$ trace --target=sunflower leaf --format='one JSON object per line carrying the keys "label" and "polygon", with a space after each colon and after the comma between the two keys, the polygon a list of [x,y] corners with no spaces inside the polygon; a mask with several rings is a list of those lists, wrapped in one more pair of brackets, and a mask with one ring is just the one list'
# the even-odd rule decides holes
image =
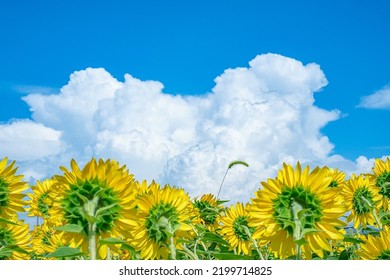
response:
{"label": "sunflower leaf", "polygon": [[349,237],[345,237],[343,240],[343,242],[349,242],[355,244],[366,243],[363,240],[355,238]]}
{"label": "sunflower leaf", "polygon": [[318,232],[322,231],[314,228],[306,228],[308,229],[303,229],[301,233],[302,235],[303,236],[307,234],[316,233],[314,232]]}
{"label": "sunflower leaf", "polygon": [[46,256],[48,258],[58,258],[73,257],[83,255],[84,253],[80,251],[80,250],[76,248],[64,247],[59,247],[55,252],[51,253]]}
{"label": "sunflower leaf", "polygon": [[220,236],[216,234],[210,232],[206,232],[201,238],[202,241],[206,243],[210,242],[210,243],[214,242],[224,246],[229,246],[229,243],[226,241]]}
{"label": "sunflower leaf", "polygon": [[123,250],[129,251],[131,256],[131,259],[135,260],[139,260],[140,258],[139,252],[138,252],[133,248],[135,247],[133,247],[127,243],[122,243],[120,249]]}
{"label": "sunflower leaf", "polygon": [[121,245],[121,249],[130,251],[134,251],[135,253],[135,250],[132,246],[127,243],[122,243]]}
{"label": "sunflower leaf", "polygon": [[17,252],[25,254],[29,254],[30,253],[20,247],[16,245],[8,245],[7,247],[12,250]]}
{"label": "sunflower leaf", "polygon": [[344,250],[340,253],[339,260],[351,260],[353,255],[353,251],[349,249],[346,249]]}
{"label": "sunflower leaf", "polygon": [[229,200],[217,200],[216,203],[218,205],[220,205],[224,203],[229,202]]}
{"label": "sunflower leaf", "polygon": [[99,242],[101,245],[108,244],[122,244],[127,242],[118,238],[116,238],[110,237],[112,238],[100,239]]}
{"label": "sunflower leaf", "polygon": [[211,252],[210,251],[211,255],[220,260],[253,260],[253,256],[239,255],[232,252],[225,253],[215,252]]}
{"label": "sunflower leaf", "polygon": [[55,227],[54,229],[67,232],[74,233],[82,233],[84,228],[79,225],[75,224],[69,224],[67,225],[62,226],[58,227]]}

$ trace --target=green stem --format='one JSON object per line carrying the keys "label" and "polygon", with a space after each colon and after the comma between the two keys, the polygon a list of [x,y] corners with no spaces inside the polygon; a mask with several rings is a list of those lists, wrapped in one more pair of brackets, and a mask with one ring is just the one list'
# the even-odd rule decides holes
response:
{"label": "green stem", "polygon": [[300,244],[296,244],[297,255],[296,256],[296,260],[301,260],[302,250],[301,246]]}
{"label": "green stem", "polygon": [[173,234],[170,238],[170,242],[169,246],[170,252],[170,256],[172,260],[176,260],[176,248],[174,242],[174,237]]}
{"label": "green stem", "polygon": [[246,226],[244,226],[244,230],[247,235],[250,239],[254,247],[259,255],[260,259],[263,260],[264,260],[264,257],[259,248],[256,242],[251,236],[251,234],[248,227]]}
{"label": "green stem", "polygon": [[333,251],[333,246],[334,244],[332,240],[329,240],[329,243],[331,250],[329,255],[332,256],[333,256],[334,252]]}
{"label": "green stem", "polygon": [[111,247],[107,246],[107,260],[111,260],[111,255],[110,248]]}
{"label": "green stem", "polygon": [[373,208],[373,215],[377,224],[379,229],[382,230],[383,230],[383,226],[377,214],[377,212],[375,208]]}
{"label": "green stem", "polygon": [[194,260],[199,260],[198,256],[193,252],[190,250],[183,244],[182,247],[183,247],[183,251]]}
{"label": "green stem", "polygon": [[88,242],[89,246],[90,258],[92,260],[96,260],[97,258],[96,229],[96,209],[98,204],[99,198],[95,197],[91,200],[87,201],[87,202],[84,206],[85,216],[88,222]]}
{"label": "green stem", "polygon": [[[203,241],[199,240],[196,240],[194,247],[194,254],[196,254],[196,249],[198,242],[199,241],[205,252],[206,254],[207,252],[208,259],[211,259],[211,255],[209,251]],[[193,230],[196,236],[199,236],[199,234],[197,230],[194,226],[192,226],[192,230]]]}
{"label": "green stem", "polygon": [[217,195],[217,201],[219,197],[219,195],[220,193],[224,182],[227,174],[228,172],[233,166],[238,165],[243,165],[247,167],[249,166],[246,162],[238,160],[236,161],[234,161],[229,164],[227,169],[225,173],[221,184]]}
{"label": "green stem", "polygon": [[170,236],[169,239],[169,244],[170,256],[171,260],[176,260],[176,249],[174,241],[174,231],[170,222],[164,217],[163,218],[160,222],[166,229],[166,230]]}
{"label": "green stem", "polygon": [[227,174],[230,168],[227,168],[222,181],[216,198],[218,200],[221,190]]}
{"label": "green stem", "polygon": [[296,244],[296,253],[297,251],[296,259],[299,260],[301,259],[302,250],[301,248],[301,244],[299,243],[297,243],[297,241],[302,239],[303,238],[302,233],[302,227],[300,219],[299,221],[298,213],[302,210],[302,206],[298,203],[296,201],[292,201],[291,207],[294,221],[294,225],[293,236],[294,241]]}
{"label": "green stem", "polygon": [[93,224],[89,224],[89,232],[88,241],[89,245],[90,259],[92,260],[96,260],[97,258],[97,254],[96,237],[96,223],[91,223]]}
{"label": "green stem", "polygon": [[261,260],[265,260],[265,259],[258,246],[255,240],[251,239],[252,242],[255,248],[258,253]]}
{"label": "green stem", "polygon": [[380,221],[380,220],[377,214],[376,208],[363,196],[361,198],[372,210],[373,215],[375,220],[376,221],[379,228],[381,230],[383,229],[382,224]]}
{"label": "green stem", "polygon": [[265,247],[266,250],[265,251],[264,259],[267,260],[268,260],[269,254],[269,245],[270,247],[269,242]]}

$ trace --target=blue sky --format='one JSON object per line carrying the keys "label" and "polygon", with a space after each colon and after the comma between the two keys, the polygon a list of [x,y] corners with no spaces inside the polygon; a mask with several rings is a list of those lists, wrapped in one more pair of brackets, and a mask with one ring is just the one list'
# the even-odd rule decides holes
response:
{"label": "blue sky", "polygon": [[[75,147],[89,137],[104,138],[104,130],[78,138],[73,130],[67,134],[65,125],[56,123],[46,115],[47,111],[40,112],[39,102],[33,96],[28,103],[21,98],[34,93],[43,96],[58,95],[62,87],[68,84],[72,73],[90,68],[102,68],[120,82],[124,83],[126,73],[142,81],[157,81],[164,85],[163,93],[186,97],[203,96],[211,92],[215,93],[216,79],[227,69],[245,68],[258,55],[274,53],[306,65],[313,63],[319,66],[328,83],[318,86],[319,93],[315,93],[313,105],[338,115],[328,118],[323,126],[319,125],[318,132],[327,137],[333,147],[325,151],[328,157],[337,154],[354,163],[359,156],[364,156],[368,159],[390,154],[389,131],[390,107],[389,103],[390,65],[390,3],[384,0],[358,1],[125,1],[118,0],[110,1],[34,1],[2,0],[0,6],[0,122],[4,131],[13,131],[18,120],[30,119],[34,127],[27,123],[30,133],[42,129],[62,143],[52,147],[67,150],[61,155],[56,154],[57,161],[49,157],[55,154],[50,150],[40,158],[36,155],[19,159],[21,165],[25,164],[26,171],[33,162],[32,158],[43,164],[62,162],[57,158],[82,157],[81,153],[112,156],[117,154],[98,150],[100,142],[94,146],[86,145],[79,149]],[[160,162],[160,169],[169,162],[181,161],[177,158],[178,152],[170,154]],[[12,153],[9,142],[1,140],[0,154]],[[201,141],[193,145],[187,144],[179,149],[203,147]],[[58,118],[71,118],[69,111]],[[35,110],[37,116],[32,116],[29,109]],[[14,148],[27,143],[21,140]],[[63,132],[60,141],[56,132]],[[361,99],[376,93],[374,97]],[[102,73],[93,74],[101,77]]]}

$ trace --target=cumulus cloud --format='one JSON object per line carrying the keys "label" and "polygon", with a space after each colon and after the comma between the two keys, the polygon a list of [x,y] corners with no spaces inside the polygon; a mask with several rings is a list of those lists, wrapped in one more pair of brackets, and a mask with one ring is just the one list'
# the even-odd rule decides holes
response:
{"label": "cumulus cloud", "polygon": [[95,69],[89,68],[87,70],[74,72],[71,76],[68,84],[62,87],[59,94],[44,95],[42,94],[30,94],[22,99],[29,105],[33,120],[59,131],[63,132],[62,139],[78,151],[83,152],[83,149],[88,147],[90,140],[94,138],[96,134],[96,124],[93,119],[94,115],[98,109],[100,101],[114,96],[116,90],[120,88],[121,84],[102,68]]}
{"label": "cumulus cloud", "polygon": [[24,161],[35,160],[59,154],[63,148],[63,144],[60,139],[61,137],[61,132],[55,130],[40,123],[33,122],[29,120],[19,120],[9,124],[0,125],[0,157],[8,157],[14,160]]}
{"label": "cumulus cloud", "polygon": [[390,109],[390,86],[387,86],[383,88],[370,95],[362,97],[358,107],[361,107],[369,109]]}
{"label": "cumulus cloud", "polygon": [[341,117],[338,110],[325,110],[314,106],[314,94],[327,85],[327,80],[319,65],[312,63],[305,65],[294,59],[274,54],[264,54],[254,58],[247,67],[228,69],[215,79],[215,85],[210,92],[200,96],[174,95],[164,92],[162,83],[155,81],[142,81],[126,73],[123,83],[101,68],[96,69],[90,68],[72,73],[68,84],[63,87],[57,95],[30,94],[24,98],[32,112],[32,121],[24,121],[25,127],[17,131],[18,122],[0,126],[0,139],[9,130],[14,132],[45,130],[45,133],[28,133],[27,135],[47,135],[34,140],[42,150],[31,151],[27,148],[19,150],[27,141],[16,142],[12,145],[13,149],[0,147],[1,153],[20,158],[22,167],[31,177],[50,176],[62,165],[68,166],[71,158],[75,158],[82,164],[93,157],[113,158],[126,165],[137,179],[156,180],[163,184],[167,183],[185,188],[193,197],[208,192],[216,194],[228,164],[235,160],[244,160],[250,167],[236,166],[230,170],[220,197],[232,201],[248,201],[263,180],[276,175],[283,162],[295,163],[299,160],[304,164],[319,165],[330,164],[336,167],[347,167],[352,170],[357,164],[337,155],[332,155],[333,145],[326,135],[321,134],[321,128]]}

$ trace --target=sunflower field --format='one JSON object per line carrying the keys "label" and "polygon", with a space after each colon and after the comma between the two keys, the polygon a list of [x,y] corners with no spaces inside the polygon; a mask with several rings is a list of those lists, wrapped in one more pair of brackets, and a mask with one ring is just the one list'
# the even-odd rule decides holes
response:
{"label": "sunflower field", "polygon": [[[17,174],[17,165],[5,158],[0,161],[0,260],[83,260],[87,259],[118,260],[142,260],[159,259],[182,260],[226,260],[329,259],[335,260],[390,259],[390,157],[384,160],[376,159],[371,174],[353,174],[347,178],[346,173],[329,167],[302,168],[299,162],[294,166],[284,163],[276,177],[267,179],[252,196],[249,203],[229,204],[210,193],[192,199],[184,189],[168,185],[162,186],[154,181],[137,181],[127,168],[114,160],[92,159],[81,168],[73,159],[68,167],[60,167],[61,172],[46,180],[36,181],[34,187],[23,181],[23,175]],[[20,218],[24,214],[37,221],[33,226]],[[230,164],[228,170],[235,164],[246,164],[238,161]]]}

